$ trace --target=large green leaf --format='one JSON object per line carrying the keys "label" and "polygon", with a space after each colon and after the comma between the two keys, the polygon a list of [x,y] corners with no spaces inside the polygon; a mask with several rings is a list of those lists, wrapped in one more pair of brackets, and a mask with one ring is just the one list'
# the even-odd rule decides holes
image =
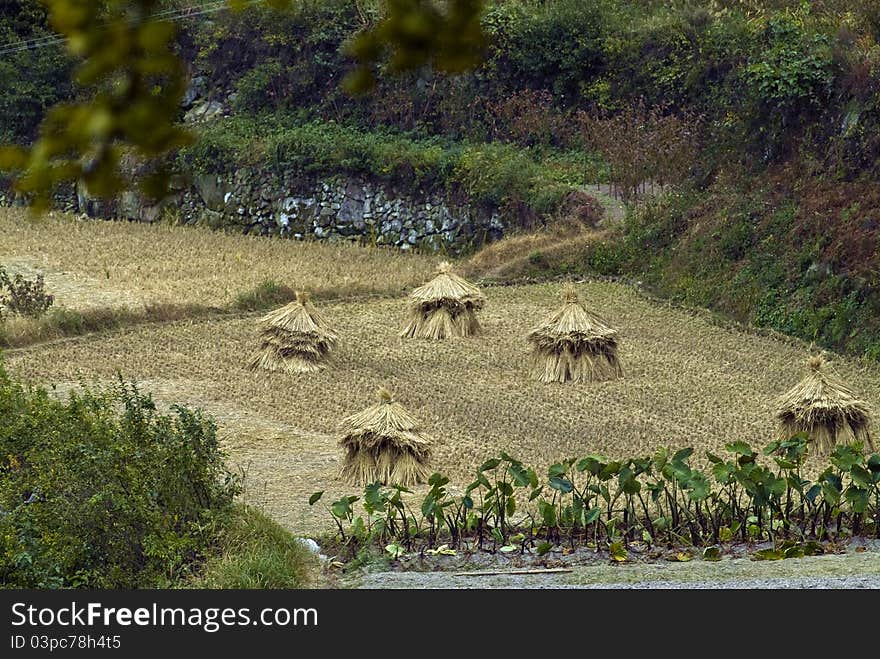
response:
{"label": "large green leaf", "polygon": [[511,464],[507,471],[510,474],[515,484],[520,487],[524,487],[530,485],[530,479],[528,471],[519,464]]}
{"label": "large green leaf", "polygon": [[501,464],[501,460],[497,458],[493,458],[486,461],[479,467],[479,472],[483,472],[492,470],[496,468]]}
{"label": "large green leaf", "polygon": [[549,480],[549,486],[565,494],[572,492],[573,488],[573,485],[571,481],[565,478],[558,476],[552,476]]}

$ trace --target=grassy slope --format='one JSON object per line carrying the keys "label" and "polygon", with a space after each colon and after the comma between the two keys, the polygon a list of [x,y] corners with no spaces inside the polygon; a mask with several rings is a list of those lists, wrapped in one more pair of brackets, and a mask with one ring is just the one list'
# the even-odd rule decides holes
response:
{"label": "grassy slope", "polygon": [[216,553],[206,560],[198,576],[181,584],[188,588],[250,589],[280,589],[319,587],[321,583],[318,559],[290,533],[257,508],[240,504],[234,508],[232,517],[219,539]]}
{"label": "grassy slope", "polygon": [[473,275],[492,275],[503,280],[525,276],[540,279],[573,272],[588,272],[637,279],[654,292],[687,305],[710,308],[742,322],[773,329],[839,351],[880,359],[880,295],[878,291],[878,248],[880,244],[880,186],[875,182],[838,182],[800,177],[786,170],[776,170],[763,177],[751,177],[736,183],[719,183],[703,191],[685,191],[656,200],[633,212],[620,230],[573,236],[549,232],[537,237],[514,237],[492,246],[470,259],[468,266]]}

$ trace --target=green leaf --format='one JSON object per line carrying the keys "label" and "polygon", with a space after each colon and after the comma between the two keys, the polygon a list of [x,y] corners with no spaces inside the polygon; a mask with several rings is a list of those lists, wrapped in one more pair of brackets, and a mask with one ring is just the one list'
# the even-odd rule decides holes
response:
{"label": "green leaf", "polygon": [[551,528],[556,526],[556,507],[547,502],[542,500],[538,502],[538,510],[542,517],[543,522],[546,527]]}
{"label": "green leaf", "polygon": [[314,493],[309,497],[308,502],[310,506],[316,504],[322,497],[325,491],[319,491]]}
{"label": "green leaf", "polygon": [[609,550],[611,559],[616,562],[625,562],[628,558],[628,552],[622,541],[618,541],[610,544]]}
{"label": "green leaf", "polygon": [[873,479],[871,473],[866,469],[860,465],[854,465],[850,471],[850,476],[853,482],[857,485],[864,488],[870,488],[873,483]]}
{"label": "green leaf", "polygon": [[724,526],[719,529],[718,535],[721,542],[727,542],[731,540],[733,536],[732,530],[728,526]]}
{"label": "green leaf", "polygon": [[720,548],[716,546],[709,546],[704,549],[702,556],[703,560],[708,561],[720,561],[721,559]]}
{"label": "green leaf", "polygon": [[755,457],[755,452],[745,441],[737,441],[725,445],[726,449],[736,454],[747,457]]}
{"label": "green leaf", "polygon": [[710,462],[714,464],[718,464],[723,462],[722,458],[721,458],[714,454],[708,451],[705,452],[707,458]]}
{"label": "green leaf", "polygon": [[488,460],[481,465],[478,472],[483,472],[492,470],[496,468],[500,465],[501,461],[502,460],[495,458]]}
{"label": "green leaf", "polygon": [[584,518],[585,525],[591,524],[595,522],[600,518],[602,511],[599,507],[594,507],[587,512]]}
{"label": "green leaf", "polygon": [[512,552],[517,550],[519,548],[513,545],[506,545],[501,547],[500,546],[500,551],[506,553]]}
{"label": "green leaf", "polygon": [[824,549],[822,545],[818,542],[814,540],[810,540],[803,544],[804,555],[808,556],[819,555],[824,554]]}
{"label": "green leaf", "polygon": [[860,514],[865,512],[868,508],[870,502],[869,497],[869,490],[855,486],[849,486],[845,492],[845,498],[851,505],[853,512]]}
{"label": "green leaf", "polygon": [[439,473],[435,472],[428,480],[428,484],[434,487],[440,487],[444,486],[450,482],[449,478],[444,476]]}
{"label": "green leaf", "polygon": [[771,441],[763,450],[763,455],[769,455],[777,450],[780,446],[780,441]]}
{"label": "green leaf", "polygon": [[765,560],[781,560],[785,558],[785,553],[779,550],[768,548],[755,552],[753,559],[758,561]]}
{"label": "green leaf", "polygon": [[784,555],[786,559],[793,558],[802,558],[805,554],[805,549],[801,546],[793,546],[788,548],[784,550]]}
{"label": "green leaf", "polygon": [[676,452],[672,457],[671,462],[681,463],[688,459],[693,453],[694,449],[690,447],[684,448]]}
{"label": "green leaf", "polygon": [[515,484],[520,487],[525,487],[530,485],[530,479],[528,471],[520,465],[513,464],[508,468],[508,472],[511,476]]}
{"label": "green leaf", "polygon": [[548,475],[552,480],[552,477],[558,477],[562,476],[566,474],[568,470],[568,466],[562,463],[556,463],[549,467],[548,471]]}
{"label": "green leaf", "polygon": [[565,494],[572,492],[573,488],[572,482],[565,478],[558,476],[552,476],[549,480],[550,487],[559,491]]}
{"label": "green leaf", "polygon": [[718,483],[724,485],[730,482],[736,469],[735,466],[729,463],[720,463],[712,465],[712,473]]}
{"label": "green leaf", "polygon": [[694,471],[687,485],[689,498],[694,501],[702,501],[707,497],[711,489],[709,481],[702,473]]}
{"label": "green leaf", "polygon": [[551,543],[546,541],[542,541],[537,545],[536,550],[537,554],[540,556],[546,555],[548,553],[552,550],[554,545]]}
{"label": "green leaf", "polygon": [[405,548],[401,545],[397,543],[392,543],[385,546],[385,551],[390,554],[393,559],[396,559],[405,553]]}

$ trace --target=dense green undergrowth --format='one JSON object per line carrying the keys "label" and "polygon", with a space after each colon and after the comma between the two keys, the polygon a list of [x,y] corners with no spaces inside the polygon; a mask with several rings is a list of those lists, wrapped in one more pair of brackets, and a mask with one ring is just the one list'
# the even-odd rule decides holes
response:
{"label": "dense green undergrowth", "polygon": [[26,588],[155,588],[194,585],[211,588],[264,588],[305,586],[313,571],[315,558],[286,531],[253,508],[232,504],[242,482],[225,465],[213,422],[199,412],[175,406],[169,414],[161,414],[150,397],[126,382],[102,391],[85,389],[60,402],[45,390],[24,388],[0,368],[0,586]]}
{"label": "dense green undergrowth", "polygon": [[[488,460],[478,469],[475,480],[460,494],[449,492],[449,478],[434,473],[421,503],[407,496],[407,487],[368,485],[362,495],[346,495],[326,506],[338,529],[337,540],[354,555],[365,547],[382,546],[394,558],[406,552],[466,549],[545,554],[557,547],[606,549],[614,560],[626,560],[628,543],[665,548],[698,547],[706,558],[717,559],[725,542],[774,543],[760,552],[758,558],[777,559],[822,552],[824,542],[835,542],[856,536],[880,537],[880,454],[863,455],[861,445],[836,446],[826,467],[812,481],[804,472],[808,443],[803,435],[787,441],[774,441],[759,452],[740,440],[727,445],[730,459],[706,453],[710,467],[704,471],[689,464],[694,449],[660,450],[653,456],[613,459],[600,456],[567,459],[549,467],[545,477],[506,453]],[[323,498],[319,491],[308,500],[313,506]]]}

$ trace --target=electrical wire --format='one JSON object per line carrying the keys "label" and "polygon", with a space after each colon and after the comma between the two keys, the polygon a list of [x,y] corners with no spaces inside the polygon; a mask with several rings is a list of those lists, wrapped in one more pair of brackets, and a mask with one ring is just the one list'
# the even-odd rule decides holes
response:
{"label": "electrical wire", "polygon": [[[189,18],[205,14],[215,13],[226,8],[226,0],[219,0],[214,2],[159,12],[150,17],[155,19],[175,21],[182,18]],[[48,35],[26,41],[11,42],[0,46],[0,56],[31,50],[36,50],[64,43],[69,39],[60,35]],[[250,0],[243,6],[251,6],[263,0]],[[110,23],[105,21],[98,26],[103,27]]]}

